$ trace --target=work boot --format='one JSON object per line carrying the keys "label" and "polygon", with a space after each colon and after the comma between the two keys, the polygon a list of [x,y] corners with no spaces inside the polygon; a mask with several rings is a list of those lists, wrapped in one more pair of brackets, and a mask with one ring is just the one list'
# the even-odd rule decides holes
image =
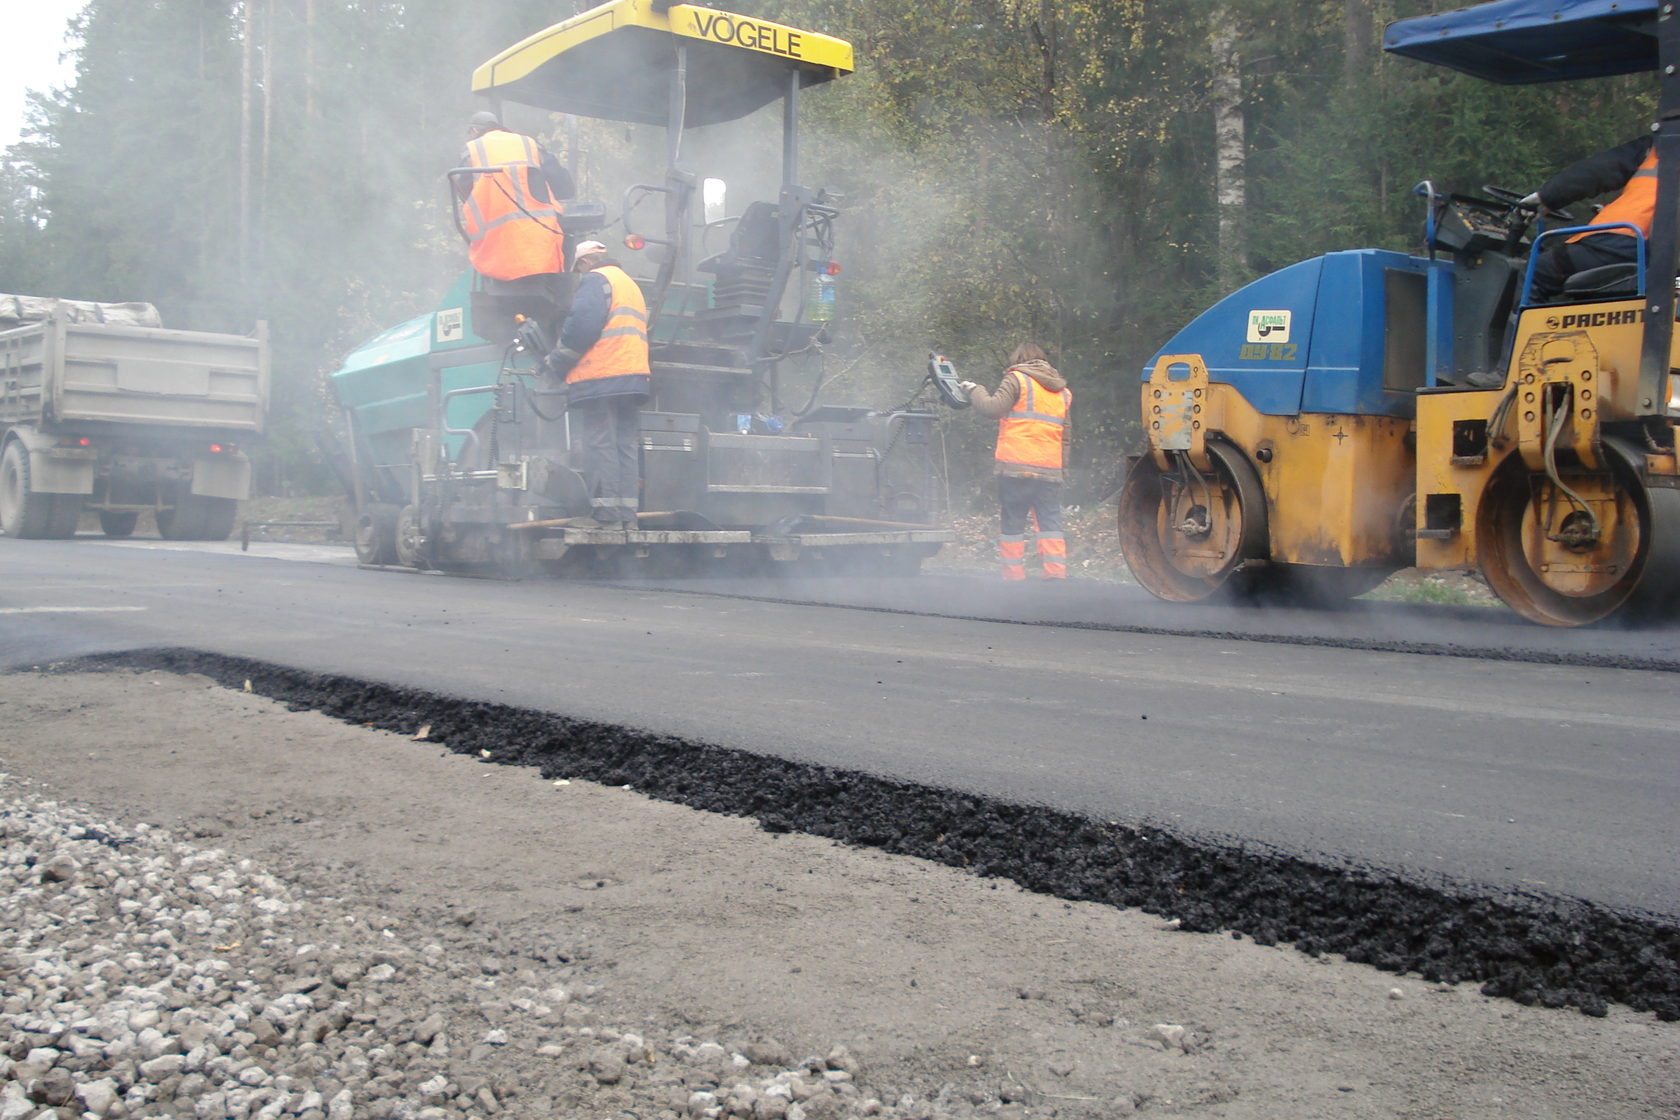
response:
{"label": "work boot", "polygon": [[1503,387],[1506,380],[1505,375],[1496,371],[1482,370],[1472,371],[1465,380],[1470,386],[1482,389],[1493,389]]}

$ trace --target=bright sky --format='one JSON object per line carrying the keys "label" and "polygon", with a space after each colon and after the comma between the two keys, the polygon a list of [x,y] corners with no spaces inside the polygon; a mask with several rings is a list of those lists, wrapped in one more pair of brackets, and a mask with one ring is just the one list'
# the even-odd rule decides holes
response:
{"label": "bright sky", "polygon": [[0,40],[0,150],[16,142],[23,123],[26,89],[43,90],[67,84],[74,77],[70,64],[60,64],[59,56],[65,49],[65,34],[68,21],[84,7],[88,0],[22,0],[17,3],[8,3]]}

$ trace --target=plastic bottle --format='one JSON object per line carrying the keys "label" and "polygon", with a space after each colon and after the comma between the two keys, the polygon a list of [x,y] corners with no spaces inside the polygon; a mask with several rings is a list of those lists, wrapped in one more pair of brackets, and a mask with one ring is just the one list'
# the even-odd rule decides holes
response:
{"label": "plastic bottle", "polygon": [[833,320],[835,307],[835,292],[833,278],[822,271],[810,276],[807,286],[805,313],[806,321],[814,323],[827,323]]}

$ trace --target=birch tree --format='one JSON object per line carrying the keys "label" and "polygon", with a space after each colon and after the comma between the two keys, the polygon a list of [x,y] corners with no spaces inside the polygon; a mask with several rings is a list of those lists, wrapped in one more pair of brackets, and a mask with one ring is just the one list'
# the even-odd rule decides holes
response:
{"label": "birch tree", "polygon": [[1215,139],[1215,185],[1218,220],[1217,277],[1222,290],[1237,287],[1249,274],[1246,243],[1247,153],[1239,26],[1231,7],[1227,6],[1216,11],[1209,40],[1211,60],[1210,98]]}

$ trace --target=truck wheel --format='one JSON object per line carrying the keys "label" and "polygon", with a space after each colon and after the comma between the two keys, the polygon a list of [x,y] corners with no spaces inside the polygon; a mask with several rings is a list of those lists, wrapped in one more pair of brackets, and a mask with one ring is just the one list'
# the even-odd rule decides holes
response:
{"label": "truck wheel", "polygon": [[238,500],[228,498],[193,496],[202,509],[200,517],[200,539],[210,541],[225,541],[231,535],[237,520]]}
{"label": "truck wheel", "polygon": [[155,518],[160,536],[168,540],[187,540],[196,539],[196,521],[193,508],[189,502],[178,500],[174,509],[161,509],[156,511]]}
{"label": "truck wheel", "polygon": [[51,512],[48,518],[46,537],[52,539],[68,539],[74,537],[81,515],[84,498],[78,494],[55,494],[51,496]]}
{"label": "truck wheel", "polygon": [[55,527],[55,495],[31,492],[29,456],[22,443],[14,439],[7,444],[0,458],[0,528],[9,536],[22,539],[44,539],[53,536],[48,530]]}
{"label": "truck wheel", "polygon": [[109,537],[120,538],[131,536],[135,530],[139,516],[138,512],[110,511],[101,510],[98,515],[101,528],[104,534]]}
{"label": "truck wheel", "polygon": [[170,510],[159,510],[156,515],[160,535],[169,540],[226,540],[231,533],[237,518],[237,500],[190,494],[184,483],[177,493],[175,507]]}

